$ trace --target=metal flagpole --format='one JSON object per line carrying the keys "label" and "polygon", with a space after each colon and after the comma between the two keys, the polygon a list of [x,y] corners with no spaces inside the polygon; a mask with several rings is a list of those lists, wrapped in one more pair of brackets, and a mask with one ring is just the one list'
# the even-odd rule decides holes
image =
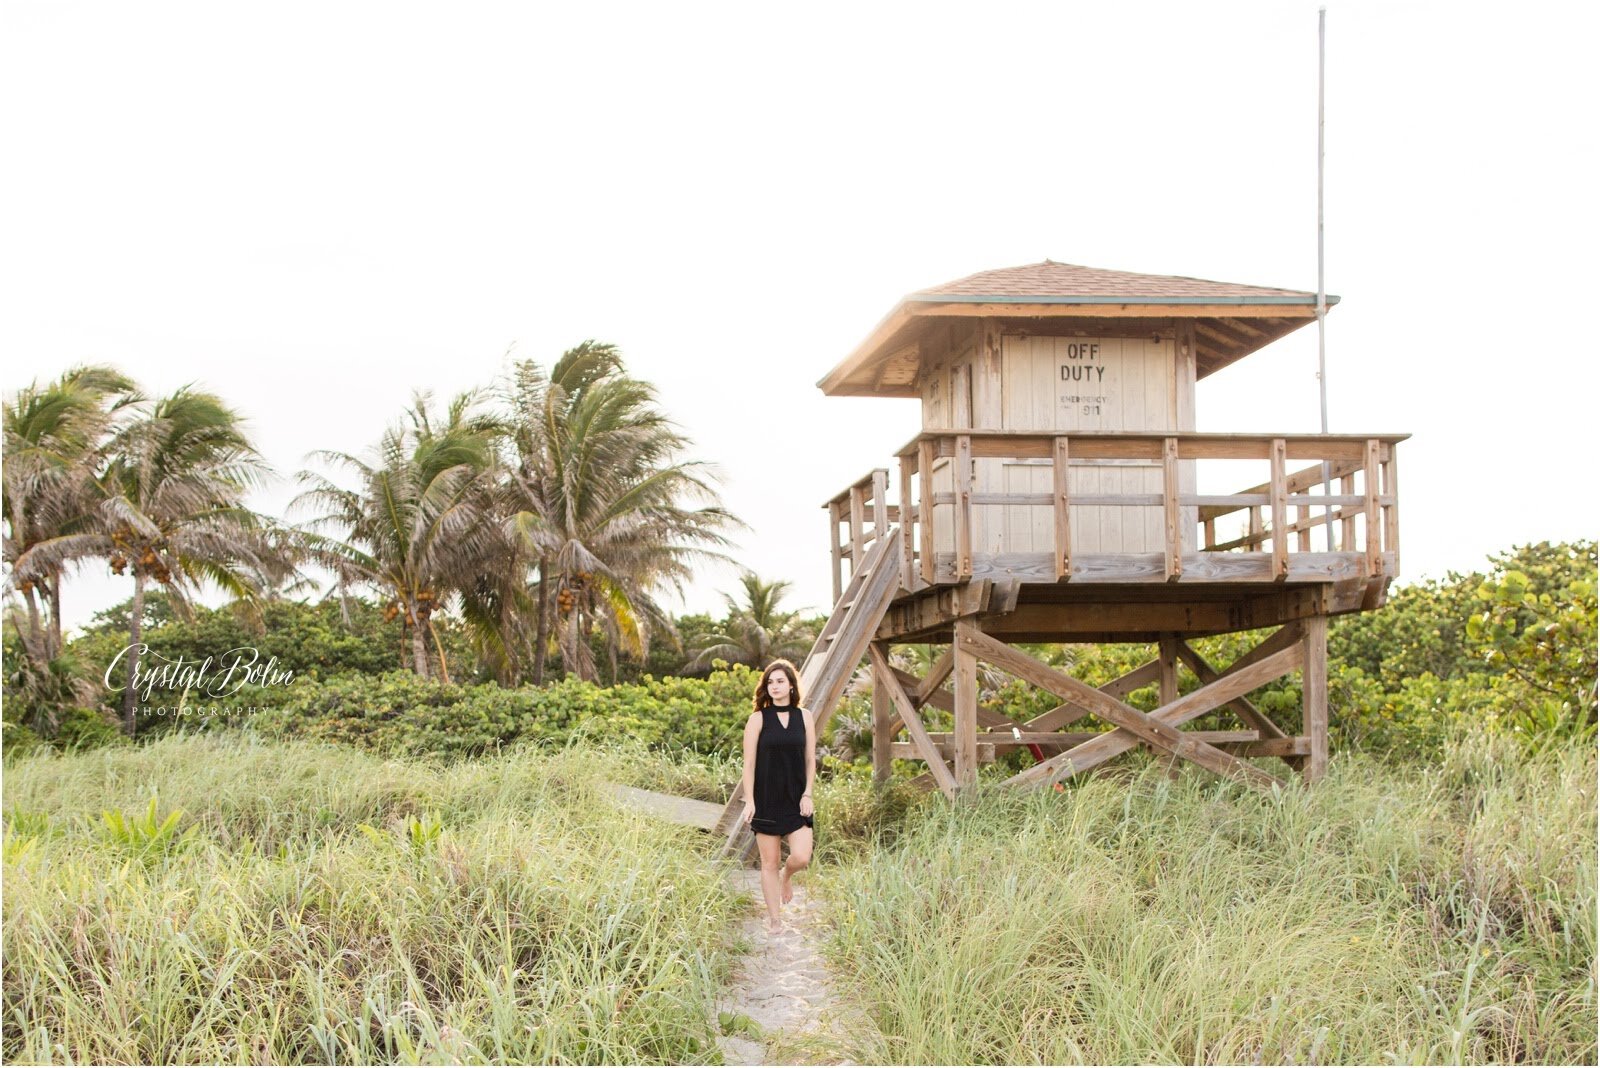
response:
{"label": "metal flagpole", "polygon": [[[1326,6],[1321,6],[1319,11],[1318,54],[1317,151],[1317,301],[1316,308],[1318,332],[1318,374],[1320,401],[1321,433],[1325,435],[1329,432],[1328,403],[1326,373],[1326,347],[1325,328],[1326,296],[1324,270],[1324,208],[1325,96],[1325,38]],[[1335,551],[1332,504],[1325,504],[1326,543],[1328,552]],[[1332,496],[1330,464],[1324,458],[1321,471],[1325,496]]]}

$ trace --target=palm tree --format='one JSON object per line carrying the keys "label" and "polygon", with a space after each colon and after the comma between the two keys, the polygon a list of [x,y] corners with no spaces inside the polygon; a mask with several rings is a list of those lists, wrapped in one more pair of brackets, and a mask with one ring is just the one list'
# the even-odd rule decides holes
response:
{"label": "palm tree", "polygon": [[118,414],[140,398],[132,380],[107,366],[78,366],[44,388],[34,383],[6,400],[4,407],[4,561],[8,574],[7,586],[22,593],[27,609],[26,625],[19,628],[27,655],[34,658],[36,671],[55,659],[62,649],[61,604],[62,566],[53,566],[26,578],[16,575],[17,561],[32,548],[50,539],[87,528],[94,504],[93,481],[105,461],[101,451]]}
{"label": "palm tree", "polygon": [[[440,674],[448,681],[448,667],[433,619],[458,591],[477,598],[504,593],[509,581],[506,563],[513,554],[494,518],[497,438],[505,431],[501,420],[476,410],[482,397],[474,390],[456,396],[440,423],[429,410],[430,394],[418,392],[402,423],[385,432],[371,461],[325,449],[310,456],[355,471],[359,486],[351,490],[314,471],[300,471],[299,480],[310,487],[291,502],[291,509],[314,505],[324,511],[307,523],[302,535],[309,558],[333,570],[340,591],[358,585],[371,586],[387,599],[385,619],[401,618],[411,642],[413,670],[424,679],[431,675],[426,639],[431,637],[439,656]],[[318,528],[341,527],[343,538],[324,535]]]}
{"label": "palm tree", "polygon": [[[705,465],[674,458],[689,443],[656,407],[653,387],[627,376],[615,346],[587,341],[563,354],[547,377],[531,360],[516,365],[508,393],[514,414],[505,532],[536,569],[533,679],[540,683],[552,628],[565,670],[589,680],[598,676],[587,636],[598,629],[608,652],[613,679],[619,650],[643,658],[654,630],[672,633],[672,619],[655,600],[664,589],[681,587],[695,561],[721,557],[715,548],[727,543],[723,531],[738,522],[717,504]],[[698,508],[683,502],[708,502]]]}
{"label": "palm tree", "polygon": [[19,557],[16,574],[31,579],[75,559],[105,558],[116,575],[131,570],[134,583],[128,654],[128,683],[123,694],[123,727],[131,737],[135,728],[136,685],[146,589],[152,581],[164,587],[175,610],[185,618],[192,614],[191,594],[209,580],[248,607],[291,566],[272,539],[272,523],[242,506],[245,493],[260,486],[272,474],[245,435],[239,415],[215,395],[185,386],[166,397],[137,405],[132,418],[112,435],[105,446],[106,466],[93,481],[94,507],[82,530],[39,542]]}
{"label": "palm tree", "polygon": [[778,605],[793,586],[789,580],[765,582],[748,570],[741,577],[743,600],[724,594],[727,615],[722,630],[707,637],[684,670],[690,673],[704,671],[715,658],[759,668],[780,657],[798,662],[808,651],[815,637],[796,611],[780,611]]}

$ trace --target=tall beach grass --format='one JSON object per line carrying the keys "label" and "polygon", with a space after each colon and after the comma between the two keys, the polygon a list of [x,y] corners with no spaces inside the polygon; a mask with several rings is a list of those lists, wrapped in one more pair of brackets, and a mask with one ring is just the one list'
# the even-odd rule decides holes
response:
{"label": "tall beach grass", "polygon": [[[622,813],[595,788],[605,758],[593,751],[519,752],[450,766],[379,758],[356,750],[202,736],[74,755],[23,759],[6,767],[3,1057],[9,1062],[194,1063],[716,1063],[713,1000],[728,978],[741,902],[727,887],[696,833]],[[632,755],[637,776],[649,759]]]}
{"label": "tall beach grass", "polygon": [[984,793],[973,803],[916,805],[892,844],[838,853],[839,866],[817,870],[836,921],[829,951],[877,1031],[859,1036],[857,1058],[870,1063],[1596,1063],[1596,761],[1592,746],[1552,752],[1526,763],[1516,749],[1479,740],[1457,744],[1439,766],[1398,771],[1353,755],[1339,758],[1323,784],[1264,796],[1196,771],[1170,782],[1155,765],[1123,777],[1102,776],[1063,792]]}

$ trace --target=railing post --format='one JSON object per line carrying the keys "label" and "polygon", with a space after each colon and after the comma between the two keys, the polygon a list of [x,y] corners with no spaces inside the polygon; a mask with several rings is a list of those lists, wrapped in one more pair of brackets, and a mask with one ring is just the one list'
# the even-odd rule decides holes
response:
{"label": "railing post", "polygon": [[1057,435],[1054,439],[1053,451],[1054,556],[1055,580],[1070,579],[1072,571],[1071,552],[1069,469],[1069,437]]}
{"label": "railing post", "polygon": [[1288,571],[1286,441],[1282,438],[1273,438],[1270,448],[1270,481],[1272,560],[1271,570],[1274,580],[1281,581],[1287,577]]}
{"label": "railing post", "polygon": [[973,479],[971,441],[970,435],[959,435],[956,439],[954,464],[955,480],[955,539],[956,577],[960,581],[971,577],[973,565],[971,544],[972,540],[972,485]]}
{"label": "railing post", "polygon": [[1382,527],[1380,521],[1378,497],[1380,488],[1379,459],[1380,442],[1376,439],[1367,439],[1364,457],[1365,523],[1365,546],[1363,573],[1369,577],[1380,574],[1382,570]]}
{"label": "railing post", "polygon": [[1180,530],[1178,440],[1173,437],[1166,437],[1163,444],[1164,564],[1166,581],[1171,582],[1178,580],[1182,574],[1182,547]]}
{"label": "railing post", "polygon": [[874,469],[872,473],[873,521],[873,540],[875,541],[883,537],[888,527],[888,516],[887,487],[888,471],[884,469]]}
{"label": "railing post", "polygon": [[866,490],[862,483],[857,482],[848,492],[852,575],[859,570],[865,555],[865,506],[864,497]]}
{"label": "railing post", "polygon": [[934,456],[934,444],[932,440],[924,439],[918,442],[918,466],[920,487],[919,512],[919,524],[921,528],[921,573],[924,581],[931,584],[935,581],[936,543],[934,516],[934,487],[933,478]]}
{"label": "railing post", "polygon": [[837,500],[828,503],[829,525],[829,540],[832,565],[833,603],[837,604],[842,596],[843,583],[842,574],[842,548],[839,535],[839,527],[841,520],[840,509]]}
{"label": "railing post", "polygon": [[914,534],[915,519],[912,504],[913,459],[907,455],[901,455],[899,462],[901,564],[901,586],[908,590],[913,588],[915,575],[914,566]]}
{"label": "railing post", "polygon": [[[1352,552],[1356,544],[1356,521],[1354,509],[1347,505],[1340,508],[1341,520],[1341,539],[1340,552]],[[1355,495],[1355,478],[1353,474],[1340,477],[1340,495],[1351,496]]]}
{"label": "railing post", "polygon": [[1397,458],[1397,442],[1389,445],[1389,458],[1383,465],[1383,492],[1391,502],[1384,506],[1385,522],[1385,550],[1393,556],[1393,566],[1398,574],[1400,545],[1398,511]]}

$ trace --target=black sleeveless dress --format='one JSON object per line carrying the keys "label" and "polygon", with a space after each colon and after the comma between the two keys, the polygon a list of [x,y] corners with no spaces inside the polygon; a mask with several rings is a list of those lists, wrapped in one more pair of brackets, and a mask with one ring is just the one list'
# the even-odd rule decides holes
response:
{"label": "black sleeveless dress", "polygon": [[755,812],[750,825],[756,833],[783,836],[803,827],[814,827],[813,817],[802,815],[798,806],[806,785],[806,730],[803,714],[798,707],[787,706],[789,725],[784,727],[774,706],[769,705],[762,710],[762,724],[757,746],[754,786]]}

